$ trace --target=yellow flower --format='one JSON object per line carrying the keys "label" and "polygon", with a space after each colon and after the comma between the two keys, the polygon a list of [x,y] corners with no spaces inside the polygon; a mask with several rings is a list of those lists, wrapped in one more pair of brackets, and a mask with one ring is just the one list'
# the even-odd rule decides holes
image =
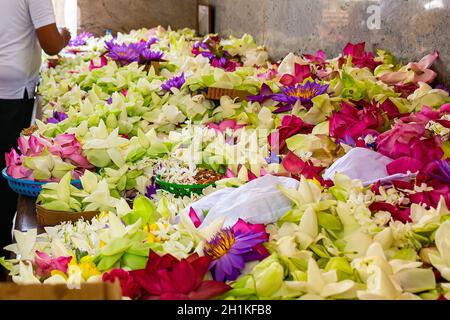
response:
{"label": "yellow flower", "polygon": [[86,280],[93,276],[100,275],[101,273],[93,262],[93,257],[91,256],[83,256],[85,257],[81,258],[79,263],[77,263],[77,261],[76,257],[73,257],[73,258],[69,264],[69,272],[68,270],[69,275],[74,273],[81,272],[83,279]]}
{"label": "yellow flower", "polygon": [[160,238],[155,236],[153,232],[159,230],[159,229],[158,225],[154,223],[149,225],[150,224],[145,225],[143,230],[147,233],[148,233],[147,240],[148,243],[161,242],[161,240]]}
{"label": "yellow flower", "polygon": [[82,271],[82,275],[85,280],[87,280],[91,277],[93,276],[100,275],[101,273],[93,262],[93,257],[91,256],[86,256],[81,259],[79,264],[78,265],[79,267]]}
{"label": "yellow flower", "polygon": [[59,270],[52,270],[51,272],[51,276],[59,275],[63,277],[66,281],[67,279],[67,275],[63,272]]}
{"label": "yellow flower", "polygon": [[108,212],[104,210],[98,215],[99,220],[100,219],[102,219],[108,216]]}
{"label": "yellow flower", "polygon": [[100,240],[99,247],[99,249],[105,246],[107,244],[102,240]]}

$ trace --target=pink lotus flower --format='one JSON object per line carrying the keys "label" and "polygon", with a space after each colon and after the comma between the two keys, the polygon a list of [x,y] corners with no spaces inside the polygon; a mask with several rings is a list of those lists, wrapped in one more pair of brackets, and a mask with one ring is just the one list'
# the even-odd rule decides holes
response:
{"label": "pink lotus flower", "polygon": [[81,145],[77,140],[74,134],[61,134],[54,138],[53,145],[49,148],[49,152],[60,157],[64,160],[67,160],[74,165],[80,168],[91,168],[93,167],[89,162],[86,157],[82,155],[82,149]]}
{"label": "pink lotus flower", "polygon": [[301,65],[297,63],[295,63],[295,68],[294,75],[288,74],[284,74],[281,78],[279,82],[284,86],[292,86],[296,84],[301,83],[306,79],[313,76],[311,69],[309,65]]}
{"label": "pink lotus flower", "polygon": [[348,43],[343,51],[345,57],[351,56],[353,65],[359,68],[363,68],[366,67],[373,70],[382,63],[374,61],[374,56],[372,52],[365,52],[365,42],[356,44]]}
{"label": "pink lotus flower", "polygon": [[223,133],[228,129],[235,131],[244,127],[244,125],[238,125],[236,121],[234,120],[225,120],[217,124],[215,123],[211,123],[207,124],[207,127],[211,129],[213,129],[217,132],[219,132]]}
{"label": "pink lotus flower", "polygon": [[414,71],[414,77],[412,83],[416,84],[420,82],[430,83],[437,77],[437,73],[429,68],[433,65],[433,63],[439,58],[439,53],[436,51],[421,59],[418,63],[410,63],[406,66],[409,71],[402,71],[392,72],[384,74],[380,77],[380,80],[388,84],[392,85],[396,84],[399,85],[404,84],[408,80],[410,71]]}
{"label": "pink lotus flower", "polygon": [[67,274],[68,266],[73,257],[66,257],[50,258],[50,256],[44,252],[36,251],[36,256],[34,260],[34,263],[36,267],[36,275],[43,277],[47,277],[51,275],[51,271],[55,270],[60,271]]}
{"label": "pink lotus flower", "polygon": [[18,146],[20,151],[23,156],[39,156],[45,148],[48,148],[52,146],[52,142],[47,139],[43,137],[39,136],[33,134],[33,135],[29,136],[28,138],[24,136],[19,137],[18,142]]}
{"label": "pink lotus flower", "polygon": [[5,159],[6,163],[7,171],[6,171],[9,176],[16,179],[20,179],[33,180],[33,171],[27,168],[22,165],[22,156],[19,155],[13,147],[9,153],[5,153]]}

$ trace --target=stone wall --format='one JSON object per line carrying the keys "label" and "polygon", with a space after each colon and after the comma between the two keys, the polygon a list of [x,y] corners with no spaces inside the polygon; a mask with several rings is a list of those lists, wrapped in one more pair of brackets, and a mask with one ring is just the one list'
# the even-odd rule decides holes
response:
{"label": "stone wall", "polygon": [[435,49],[440,51],[441,57],[434,67],[440,71],[441,80],[450,85],[450,35],[447,24],[450,20],[450,0],[208,0],[202,0],[208,2],[215,7],[215,31],[225,35],[232,34],[238,36],[246,32],[254,35],[259,42],[265,44],[274,60],[280,58],[291,52],[309,53],[321,49],[334,56],[339,53],[347,42],[358,42],[365,41],[369,50],[380,48],[388,50],[405,61],[419,59]]}
{"label": "stone wall", "polygon": [[138,29],[144,27],[153,27],[159,25],[166,27],[170,25],[174,29],[187,27],[196,28],[197,20],[197,0],[94,0],[78,0],[78,5],[80,9],[80,30],[87,30],[98,35],[103,35],[106,29],[111,29],[115,32],[127,32],[133,29]]}
{"label": "stone wall", "polygon": [[[450,85],[450,36],[447,25],[450,20],[450,0],[198,0],[200,3],[213,5],[215,12],[215,31],[225,35],[231,34],[239,36],[246,32],[254,35],[258,42],[266,45],[273,59],[278,59],[290,52],[314,52],[319,49],[324,49],[328,54],[333,56],[339,53],[347,42],[358,42],[365,41],[369,50],[380,48],[388,50],[405,61],[416,60],[435,49],[440,51],[441,57],[435,66],[440,72],[441,80]],[[81,29],[93,31],[97,34],[103,34],[106,28],[124,32],[137,28],[161,25],[165,26],[170,25],[174,28],[190,27],[195,29],[197,22],[197,0],[77,0],[81,14]]]}

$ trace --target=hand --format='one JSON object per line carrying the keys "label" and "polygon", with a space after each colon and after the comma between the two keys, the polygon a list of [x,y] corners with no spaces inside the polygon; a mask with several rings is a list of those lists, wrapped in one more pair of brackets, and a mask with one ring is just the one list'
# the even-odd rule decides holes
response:
{"label": "hand", "polygon": [[69,30],[67,28],[63,28],[60,33],[62,37],[63,41],[63,47],[66,47],[68,44],[71,38],[71,34]]}

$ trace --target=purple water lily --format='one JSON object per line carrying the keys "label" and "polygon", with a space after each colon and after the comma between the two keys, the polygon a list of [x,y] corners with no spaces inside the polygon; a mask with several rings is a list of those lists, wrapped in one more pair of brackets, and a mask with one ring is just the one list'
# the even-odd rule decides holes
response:
{"label": "purple water lily", "polygon": [[232,228],[225,228],[220,230],[210,241],[205,244],[204,251],[205,255],[213,259],[210,265],[211,272],[215,280],[219,281],[234,280],[239,276],[241,271],[245,266],[245,262],[263,259],[269,255],[268,250],[261,244],[268,240],[264,225],[251,225],[240,219]]}
{"label": "purple water lily", "polygon": [[184,71],[180,76],[176,76],[168,80],[164,83],[163,83],[161,87],[163,90],[168,92],[173,88],[181,89],[185,82]]}
{"label": "purple water lily", "polygon": [[139,62],[140,57],[142,52],[146,49],[146,42],[142,42],[127,44],[119,44],[115,43],[113,38],[113,40],[104,42],[108,53],[108,57],[113,60],[117,62],[122,66],[128,65],[133,62]]}
{"label": "purple water lily", "polygon": [[82,32],[75,38],[69,41],[68,45],[69,47],[82,46],[86,44],[86,40],[95,36],[91,33],[87,32]]}
{"label": "purple water lily", "polygon": [[54,111],[53,116],[53,117],[47,119],[47,123],[51,123],[56,124],[61,122],[68,118],[68,115],[66,113],[62,112]]}
{"label": "purple water lily", "polygon": [[248,96],[247,99],[249,101],[262,103],[269,99],[271,99],[274,95],[273,91],[272,90],[267,84],[263,83],[261,87],[260,92],[258,95]]}
{"label": "purple water lily", "polygon": [[439,161],[435,161],[437,168],[438,173],[430,173],[430,176],[445,183],[450,184],[450,165],[446,160],[443,160]]}
{"label": "purple water lily", "polygon": [[164,53],[159,51],[154,51],[149,49],[145,49],[140,54],[144,64],[152,61],[159,61],[163,59]]}
{"label": "purple water lily", "polygon": [[158,38],[154,37],[153,37],[149,39],[146,43],[147,48],[150,49],[152,45],[158,42],[159,40]]}
{"label": "purple water lily", "polygon": [[154,181],[153,183],[152,183],[146,187],[146,192],[145,196],[148,198],[152,199],[156,192],[159,188]]}
{"label": "purple water lily", "polygon": [[298,101],[305,107],[309,109],[312,105],[311,100],[315,97],[326,93],[330,85],[324,85],[318,82],[314,81],[309,81],[304,84],[298,84],[293,86],[285,87],[281,88],[282,93],[276,94],[272,97],[273,100],[286,104],[273,112],[283,112],[292,110],[292,108]]}

